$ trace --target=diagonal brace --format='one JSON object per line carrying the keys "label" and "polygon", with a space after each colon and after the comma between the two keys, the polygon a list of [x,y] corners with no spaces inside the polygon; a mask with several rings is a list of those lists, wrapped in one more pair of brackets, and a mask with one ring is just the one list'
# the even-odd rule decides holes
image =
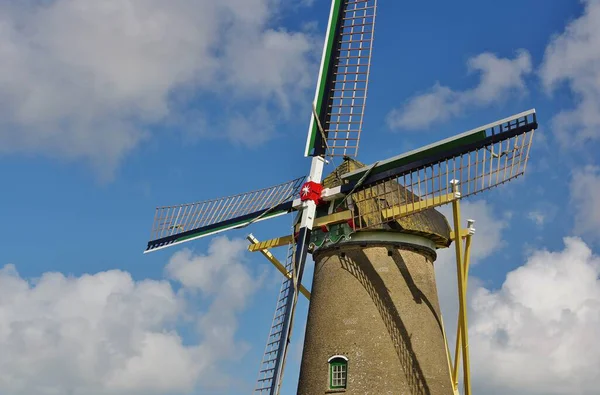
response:
{"label": "diagonal brace", "polygon": [[[473,220],[467,220],[467,229],[463,230],[463,234],[465,239],[464,255],[462,268],[463,272],[464,287],[466,292],[468,284],[468,275],[470,263],[470,256],[472,241],[472,237],[476,231],[473,225],[475,221]],[[458,386],[458,365],[460,360],[461,350],[463,355],[468,352],[468,333],[466,337],[467,344],[462,343],[462,334],[463,328],[459,321],[457,325],[457,334],[454,358],[454,364],[452,374],[454,387]]]}
{"label": "diagonal brace", "polygon": [[[459,305],[459,314],[454,366],[452,373],[452,382],[455,392],[458,388],[458,373],[459,349],[462,350],[463,360],[463,383],[465,395],[471,395],[470,366],[468,335],[467,304],[466,300],[468,268],[471,240],[472,233],[470,231],[466,238],[466,242],[465,251],[463,251],[462,238],[455,238]],[[454,234],[462,236],[460,210],[460,201],[459,180],[452,180],[451,182],[456,199],[452,202],[454,226]],[[472,221],[469,221],[469,228],[474,231],[472,227]]]}
{"label": "diagonal brace", "polygon": [[274,248],[291,244],[295,241],[292,235],[283,236],[259,242],[255,244],[250,244],[247,249],[251,252],[260,252],[264,250],[268,250],[270,248]]}
{"label": "diagonal brace", "polygon": [[[276,269],[286,277],[292,279],[292,273],[288,273],[284,265],[276,258],[273,255],[268,249],[264,248],[260,250],[263,256],[264,256],[274,265]],[[261,244],[254,236],[253,234],[249,234],[246,238],[251,243],[250,247]],[[304,286],[300,284],[299,291],[303,295],[310,301],[310,293]]]}

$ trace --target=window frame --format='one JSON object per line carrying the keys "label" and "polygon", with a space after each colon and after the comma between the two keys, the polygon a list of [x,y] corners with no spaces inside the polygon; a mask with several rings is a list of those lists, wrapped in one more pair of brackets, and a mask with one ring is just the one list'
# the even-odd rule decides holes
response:
{"label": "window frame", "polygon": [[[348,360],[345,356],[337,355],[332,357],[328,360],[329,370],[329,388],[334,390],[345,389],[347,388],[348,378]],[[334,367],[342,367],[343,379],[339,379],[343,381],[343,384],[334,385]]]}

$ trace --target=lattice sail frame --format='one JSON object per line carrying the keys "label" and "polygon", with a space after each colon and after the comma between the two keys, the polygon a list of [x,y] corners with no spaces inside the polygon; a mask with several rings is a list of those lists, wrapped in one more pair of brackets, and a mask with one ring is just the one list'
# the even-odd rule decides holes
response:
{"label": "lattice sail frame", "polygon": [[[335,14],[336,7],[341,7],[339,20],[330,22],[329,33],[334,41],[332,47],[333,53],[325,52],[315,100],[315,105],[326,139],[325,155],[329,157],[340,156],[357,157],[363,122],[371,64],[377,3],[377,0],[334,0],[332,6]],[[319,154],[321,147],[315,145],[323,142],[313,115],[311,122],[305,155],[310,155],[313,149]]]}
{"label": "lattice sail frame", "polygon": [[254,394],[266,394],[277,393],[277,386],[281,384],[281,375],[283,371],[283,366],[277,364],[278,359],[284,358],[288,346],[286,334],[283,332],[285,328],[284,321],[287,316],[285,310],[291,308],[286,299],[294,297],[293,278],[293,269],[295,249],[295,244],[288,245],[287,257],[284,265],[288,275],[283,277],[275,309],[274,315],[260,366]]}
{"label": "lattice sail frame", "polygon": [[[442,151],[440,160],[435,160],[435,156],[420,160],[423,164],[386,177],[384,172],[380,180],[364,187],[351,195],[355,230],[380,227],[398,218],[451,202],[454,197],[452,180],[459,180],[458,189],[461,198],[473,195],[502,184],[524,174],[535,129],[537,125],[535,111],[531,110],[511,118],[465,134],[459,135],[457,140],[466,138],[473,141],[475,136],[480,138],[482,143],[471,141],[472,150],[465,146],[465,151],[451,156],[444,156]],[[415,152],[404,155],[408,160]],[[441,142],[447,144],[451,140]]]}
{"label": "lattice sail frame", "polygon": [[254,191],[221,198],[180,205],[159,207],[156,209],[155,216],[151,232],[151,240],[148,244],[147,251],[158,249],[241,226],[263,219],[285,214],[291,210],[291,203],[288,210],[280,206],[291,201],[299,194],[305,177],[300,177],[293,180],[267,188]]}
{"label": "lattice sail frame", "polygon": [[376,0],[366,1],[347,1],[347,7],[344,11],[341,29],[340,46],[334,66],[335,81],[331,91],[330,104],[328,114],[329,120],[326,128],[328,151],[328,156],[357,156],[366,102],[374,34],[374,26],[376,14]]}

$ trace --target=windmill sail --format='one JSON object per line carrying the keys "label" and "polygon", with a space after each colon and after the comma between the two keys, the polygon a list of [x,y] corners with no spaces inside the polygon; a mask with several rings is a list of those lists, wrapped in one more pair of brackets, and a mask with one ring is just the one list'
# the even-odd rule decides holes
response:
{"label": "windmill sail", "polygon": [[430,208],[448,203],[454,198],[452,180],[459,180],[459,190],[461,198],[476,194],[509,181],[525,173],[533,136],[537,123],[535,111],[531,110],[419,149],[346,174],[342,177],[351,182],[344,187],[346,191],[354,189],[352,200],[355,206],[354,221],[356,230],[378,227],[394,219]]}
{"label": "windmill sail", "polygon": [[312,115],[310,123],[305,155],[350,156],[355,157],[358,151],[367,94],[373,44],[377,0],[333,0],[332,13],[335,17],[330,19],[314,105],[318,120]]}
{"label": "windmill sail", "polygon": [[[313,156],[308,181],[320,184],[324,162],[321,156],[356,155],[364,111],[373,37],[376,0],[332,0],[331,8],[319,78],[316,91],[305,153],[306,156]],[[276,324],[278,333],[277,348],[272,352],[267,349],[266,355],[277,355],[273,358],[267,357],[275,365],[265,368],[270,375],[259,380],[259,388],[263,388],[271,395],[279,394],[284,367],[288,340],[293,326],[294,312],[298,294],[297,284],[301,284],[316,207],[316,200],[309,199],[304,201],[301,212],[292,267],[294,275],[294,282],[285,299],[285,304],[279,306],[277,311],[281,311],[281,322]],[[266,384],[260,387],[261,382]]]}
{"label": "windmill sail", "polygon": [[146,252],[153,251],[224,231],[244,226],[257,221],[285,214],[292,210],[292,200],[299,194],[301,186],[305,177],[301,177],[279,185],[250,192],[222,198],[181,205],[161,207],[157,208],[151,234],[151,239],[148,243]]}
{"label": "windmill sail", "polygon": [[293,307],[293,303],[289,303],[289,299],[294,297],[294,284],[292,276],[294,260],[294,246],[292,243],[288,248],[288,253],[285,265],[288,276],[283,277],[279,295],[277,301],[275,312],[260,367],[256,386],[254,392],[256,394],[271,394],[276,393],[277,389],[281,382],[283,367],[283,362],[285,357],[287,346],[286,319],[289,319],[290,313],[288,310]]}

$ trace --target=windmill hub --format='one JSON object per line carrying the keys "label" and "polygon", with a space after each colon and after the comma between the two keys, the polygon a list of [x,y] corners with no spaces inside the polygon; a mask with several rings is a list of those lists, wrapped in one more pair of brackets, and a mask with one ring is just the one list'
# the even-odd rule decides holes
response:
{"label": "windmill hub", "polygon": [[312,181],[308,181],[301,187],[300,198],[302,202],[310,200],[314,202],[317,206],[323,203],[321,197],[323,190],[323,185],[319,183]]}

